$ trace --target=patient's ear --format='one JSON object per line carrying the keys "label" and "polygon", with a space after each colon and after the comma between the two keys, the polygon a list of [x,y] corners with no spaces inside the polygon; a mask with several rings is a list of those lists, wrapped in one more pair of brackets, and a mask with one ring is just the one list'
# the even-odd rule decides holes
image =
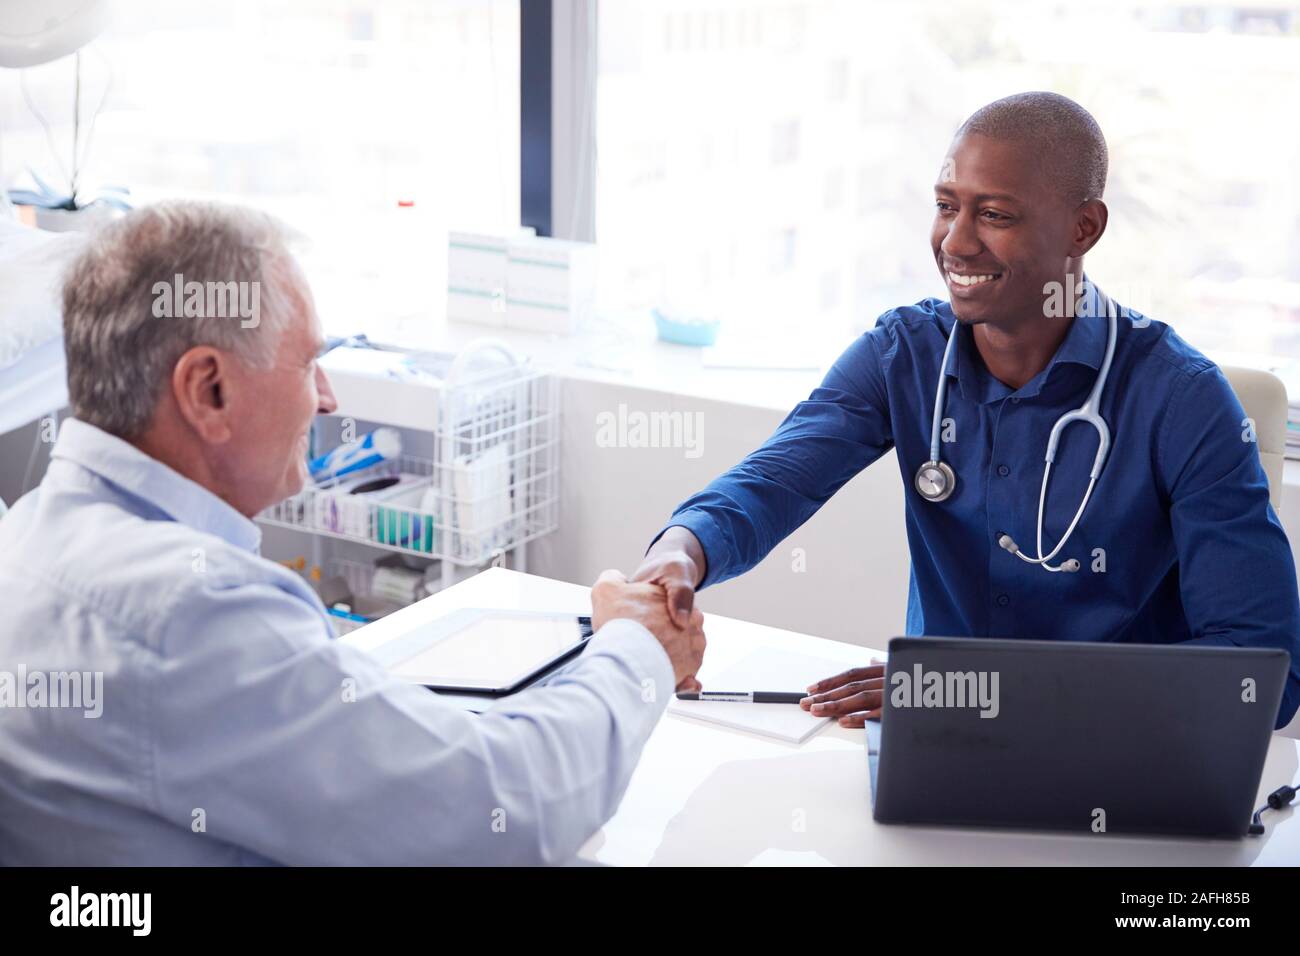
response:
{"label": "patient's ear", "polygon": [[198,346],[187,351],[177,361],[173,369],[171,382],[172,392],[181,416],[206,443],[223,445],[231,436],[229,393],[232,369],[231,358],[220,350],[210,346]]}

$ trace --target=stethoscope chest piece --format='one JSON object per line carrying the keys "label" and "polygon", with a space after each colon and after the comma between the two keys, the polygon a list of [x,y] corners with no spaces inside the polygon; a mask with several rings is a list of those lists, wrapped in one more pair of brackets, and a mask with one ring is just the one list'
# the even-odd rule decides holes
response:
{"label": "stethoscope chest piece", "polygon": [[955,489],[956,479],[954,471],[946,462],[930,460],[924,463],[917,470],[914,481],[915,488],[922,498],[931,502],[940,502],[950,497]]}

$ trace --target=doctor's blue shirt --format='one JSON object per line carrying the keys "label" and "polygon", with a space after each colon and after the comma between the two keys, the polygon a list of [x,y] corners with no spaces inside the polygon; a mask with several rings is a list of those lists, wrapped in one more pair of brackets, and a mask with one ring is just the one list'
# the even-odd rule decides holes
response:
{"label": "doctor's blue shirt", "polygon": [[[958,476],[953,495],[939,504],[923,500],[912,485],[916,469],[928,459],[937,378],[954,317],[948,301],[929,299],[887,312],[843,353],[808,399],[798,404],[764,445],[677,508],[667,526],[685,526],[700,540],[708,563],[703,587],[732,578],[753,567],[860,471],[894,447],[904,485],[911,568],[906,634],[919,635],[1251,646],[1286,649],[1292,661],[1276,726],[1287,724],[1300,704],[1300,612],[1294,563],[1286,535],[1272,506],[1252,427],[1222,372],[1166,325],[1127,309],[1121,314],[1113,363],[1099,406],[1114,441],[1086,511],[1055,563],[1074,557],[1081,563],[1077,573],[1051,573],[1002,550],[997,538],[1008,533],[1029,557],[1036,556],[1036,520],[1048,435],[1058,417],[1082,404],[1096,380],[1107,345],[1107,320],[1095,304],[1075,318],[1051,363],[1020,389],[1012,389],[987,372],[967,326],[959,330],[950,367],[944,418],[951,419],[940,452]],[[1044,521],[1043,554],[1049,553],[1071,522],[1087,487],[1098,435],[1086,422],[1066,427],[1051,474]]]}

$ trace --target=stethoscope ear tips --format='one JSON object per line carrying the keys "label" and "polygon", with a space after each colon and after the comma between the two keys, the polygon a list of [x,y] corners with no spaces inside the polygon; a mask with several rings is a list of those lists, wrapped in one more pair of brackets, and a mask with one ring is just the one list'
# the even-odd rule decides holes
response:
{"label": "stethoscope ear tips", "polygon": [[1045,560],[1036,560],[1027,558],[1021,553],[1018,545],[1008,534],[1000,533],[997,539],[998,546],[1030,563],[1039,564],[1048,570],[1070,572],[1076,572],[1080,570],[1080,562],[1076,559],[1070,559],[1063,562],[1057,567],[1053,568],[1045,563]]}

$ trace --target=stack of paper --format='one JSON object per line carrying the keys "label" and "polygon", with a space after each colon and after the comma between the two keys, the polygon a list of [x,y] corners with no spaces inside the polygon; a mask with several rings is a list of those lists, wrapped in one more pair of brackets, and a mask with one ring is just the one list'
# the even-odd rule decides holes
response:
{"label": "stack of paper", "polygon": [[[818,658],[760,646],[740,661],[715,675],[707,673],[700,676],[705,690],[802,692],[813,683],[845,671],[849,667],[844,662]],[[763,704],[705,701],[682,701],[674,698],[667,709],[671,713],[772,737],[792,743],[803,743],[830,719],[814,717],[797,704]]]}

